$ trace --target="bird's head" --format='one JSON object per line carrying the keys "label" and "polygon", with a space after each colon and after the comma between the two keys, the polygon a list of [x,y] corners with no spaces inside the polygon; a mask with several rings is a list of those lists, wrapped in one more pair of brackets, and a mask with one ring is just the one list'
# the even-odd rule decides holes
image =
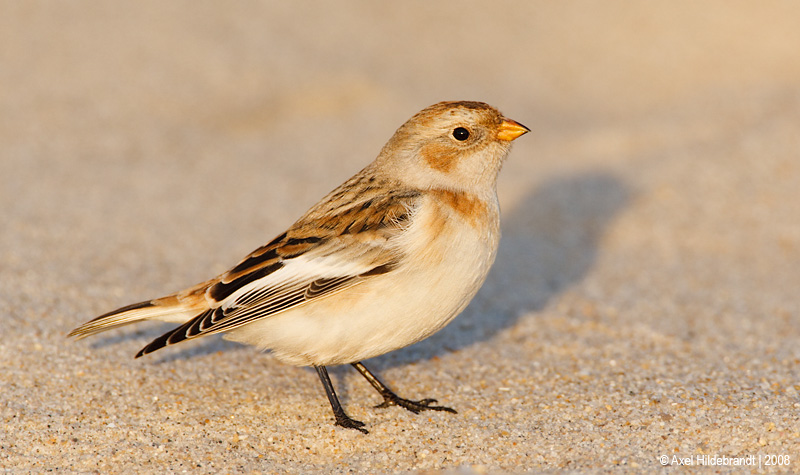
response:
{"label": "bird's head", "polygon": [[393,175],[399,177],[408,185],[422,189],[443,188],[461,191],[481,192],[494,189],[498,173],[514,139],[528,132],[528,128],[504,116],[496,109],[482,102],[459,101],[438,103],[419,112],[398,129],[383,149],[375,164],[392,170]]}

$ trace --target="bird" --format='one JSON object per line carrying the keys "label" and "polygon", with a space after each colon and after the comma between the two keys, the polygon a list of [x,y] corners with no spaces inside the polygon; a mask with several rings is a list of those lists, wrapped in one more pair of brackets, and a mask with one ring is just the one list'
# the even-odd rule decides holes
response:
{"label": "bird", "polygon": [[445,101],[424,108],[399,127],[370,164],[320,200],[284,232],[248,255],[231,269],[207,281],[163,297],[128,305],[97,317],[72,330],[67,336],[81,338],[147,319],[180,324],[140,349],[136,358],[177,343],[219,333],[228,339],[269,351],[281,362],[296,366],[312,366],[316,370],[333,411],[335,425],[368,433],[364,423],[350,417],[343,409],[327,371],[327,366],[351,364],[384,399],[377,407],[399,406],[415,413],[429,410],[456,413],[455,409],[437,405],[437,399],[410,400],[397,395],[363,365],[362,361],[411,345],[434,334],[465,309],[483,283],[495,259],[500,237],[500,209],[497,194],[497,177],[515,139],[531,130],[485,103],[473,101]]}

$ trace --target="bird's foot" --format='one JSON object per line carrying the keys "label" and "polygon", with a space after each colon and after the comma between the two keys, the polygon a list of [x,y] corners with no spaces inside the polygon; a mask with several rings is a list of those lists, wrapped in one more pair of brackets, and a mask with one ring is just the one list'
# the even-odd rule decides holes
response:
{"label": "bird's foot", "polygon": [[358,430],[364,434],[369,434],[368,430],[364,429],[365,424],[362,422],[351,418],[345,414],[341,415],[337,415],[335,425],[337,425],[346,428]]}
{"label": "bird's foot", "polygon": [[448,407],[431,405],[438,401],[435,399],[428,398],[416,401],[402,398],[391,392],[387,394],[383,394],[384,400],[382,403],[374,407],[379,408],[384,408],[396,405],[404,408],[416,414],[426,410],[443,411],[453,413],[457,413],[457,411]]}

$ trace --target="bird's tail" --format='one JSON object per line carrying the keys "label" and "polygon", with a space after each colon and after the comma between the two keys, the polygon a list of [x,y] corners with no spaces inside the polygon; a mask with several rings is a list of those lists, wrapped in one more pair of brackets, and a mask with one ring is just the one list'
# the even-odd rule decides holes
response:
{"label": "bird's tail", "polygon": [[204,297],[204,290],[209,286],[205,283],[180,293],[157,299],[132,304],[115,310],[97,317],[72,330],[68,335],[79,339],[115,328],[144,320],[157,320],[169,322],[183,323],[208,309],[208,305]]}

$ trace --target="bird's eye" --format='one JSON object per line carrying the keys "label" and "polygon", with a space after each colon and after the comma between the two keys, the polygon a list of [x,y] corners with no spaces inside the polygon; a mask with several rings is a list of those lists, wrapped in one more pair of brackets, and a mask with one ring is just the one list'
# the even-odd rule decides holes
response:
{"label": "bird's eye", "polygon": [[466,128],[462,127],[458,127],[453,130],[453,136],[456,140],[461,141],[467,140],[469,137],[470,133]]}

